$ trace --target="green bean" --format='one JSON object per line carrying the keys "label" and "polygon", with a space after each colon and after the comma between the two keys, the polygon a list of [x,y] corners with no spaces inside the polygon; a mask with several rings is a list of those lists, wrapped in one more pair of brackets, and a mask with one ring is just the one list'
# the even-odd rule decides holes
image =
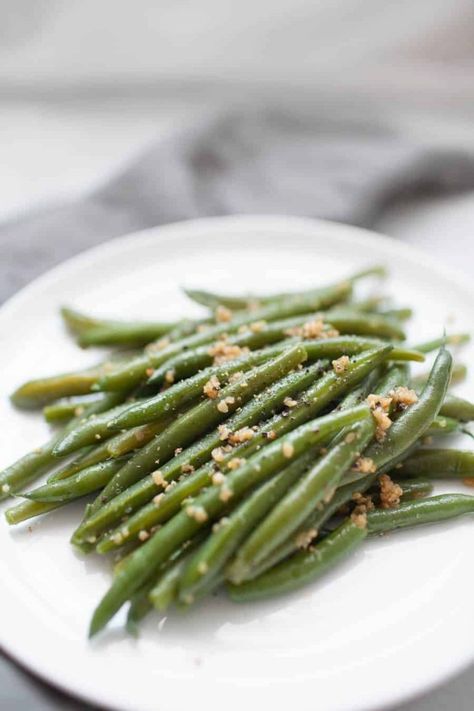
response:
{"label": "green bean", "polygon": [[[355,357],[342,377],[332,371],[327,373],[308,388],[301,396],[297,405],[291,409],[291,413],[283,412],[264,424],[262,428],[245,447],[233,452],[228,458],[224,458],[223,465],[226,465],[229,459],[235,456],[247,455],[265,444],[269,432],[275,439],[314,417],[339,396],[358,383],[391,354],[390,346],[367,352]],[[127,522],[128,535],[137,535],[143,530],[147,530],[176,512],[184,499],[197,493],[210,483],[214,470],[212,465],[205,466],[177,485],[176,488],[165,494],[158,509],[153,503],[146,506]],[[127,492],[120,502],[120,508],[112,502],[104,515],[108,524],[117,519],[117,508],[121,515],[127,510],[133,510],[152,498],[160,489],[149,479]],[[243,416],[237,421],[227,421],[227,426],[232,431],[255,422],[264,417],[260,407],[257,415],[250,418],[242,411]],[[198,466],[203,465],[207,460],[213,448],[220,444],[219,433],[212,435],[207,445],[208,456],[198,461]],[[98,545],[98,551],[102,553],[114,546],[115,531]],[[160,470],[166,481],[173,476],[166,465]],[[197,464],[187,454],[184,463]],[[110,510],[115,510],[115,518],[108,514]],[[262,403],[268,397],[263,392]]]}
{"label": "green bean", "polygon": [[299,552],[256,578],[241,584],[227,584],[227,590],[232,600],[236,602],[245,602],[292,591],[308,583],[313,581],[332,568],[350,553],[360,546],[366,537],[368,532],[365,527],[360,528],[348,518],[338,528],[313,547]]}
{"label": "green bean", "polygon": [[[461,382],[466,379],[467,373],[467,365],[460,363],[453,363],[450,381],[450,385],[457,384]],[[417,391],[423,386],[424,386],[428,379],[430,373],[423,373],[419,375],[412,378],[412,385]]]}
{"label": "green bean", "polygon": [[340,298],[344,298],[350,290],[350,285],[347,281],[326,290],[324,296],[303,297],[264,307],[251,313],[241,315],[228,322],[221,323],[162,348],[157,344],[149,346],[142,355],[138,356],[114,371],[104,375],[97,380],[96,388],[106,390],[130,390],[141,382],[145,377],[148,371],[158,367],[185,349],[190,349],[212,342],[225,334],[231,334],[236,332],[242,327],[258,321],[272,321],[301,314],[310,313],[331,303]]}
{"label": "green bean", "polygon": [[79,344],[83,346],[96,345],[112,345],[135,344],[140,345],[148,343],[176,328],[179,324],[171,322],[124,321],[105,319],[100,319],[88,316],[67,307],[62,307],[61,312],[64,320],[69,327],[77,336]]}
{"label": "green bean", "polygon": [[[259,307],[261,305],[267,305],[277,302],[309,296],[313,297],[320,295],[323,300],[329,290],[330,294],[334,288],[334,286],[319,288],[296,292],[286,292],[268,295],[262,295],[248,294],[243,297],[224,295],[202,290],[188,289],[184,289],[187,296],[198,303],[212,309],[223,306],[232,310],[236,310]],[[354,275],[340,285],[350,284],[359,279],[368,276],[384,276],[386,272],[383,267],[376,267],[362,271]],[[345,298],[350,294],[346,292],[340,298]],[[322,309],[322,305],[314,307]],[[335,298],[333,303],[340,299]]]}
{"label": "green bean", "polygon": [[466,333],[460,333],[458,334],[453,334],[442,336],[442,337],[421,343],[414,347],[418,351],[425,353],[429,353],[440,349],[445,345],[453,345],[457,346],[470,342],[470,335]]}
{"label": "green bean", "polygon": [[70,396],[90,394],[95,383],[100,373],[100,369],[96,367],[76,372],[62,374],[28,381],[15,390],[11,396],[11,400],[14,405],[20,408],[27,409],[33,409],[41,407],[59,398],[66,396]]}
{"label": "green bean", "polygon": [[149,598],[149,595],[152,585],[147,583],[144,588],[133,595],[130,601],[130,606],[127,614],[126,627],[127,632],[134,637],[138,637],[138,625],[153,609],[153,605]]}
{"label": "green bean", "polygon": [[327,321],[334,327],[342,333],[348,333],[358,335],[372,336],[380,338],[399,339],[405,339],[405,334],[398,321],[384,317],[378,314],[362,314],[352,313],[348,310],[342,308],[328,311],[326,314]]}
{"label": "green bean", "polygon": [[[400,501],[403,502],[426,496],[432,493],[434,487],[432,482],[426,478],[416,478],[400,480],[396,479],[394,474],[393,480],[394,484],[399,485],[403,492]],[[371,493],[370,489],[368,493]]]}
{"label": "green bean", "polygon": [[74,398],[62,398],[43,408],[43,415],[45,420],[49,423],[55,424],[61,422],[72,419],[74,417],[79,417],[84,413],[84,408],[92,403],[100,401],[101,395],[94,395],[90,396],[81,396]]}
{"label": "green bean", "polygon": [[456,419],[448,417],[443,417],[438,415],[433,421],[425,434],[427,437],[452,434],[457,433],[462,433],[470,435],[469,431]]}
{"label": "green bean", "polygon": [[215,578],[227,560],[251,531],[254,526],[275,506],[290,487],[300,479],[306,469],[317,457],[317,452],[310,450],[303,454],[295,461],[285,467],[274,477],[264,483],[235,509],[228,518],[224,518],[192,558],[179,578],[180,600],[186,602],[208,586],[209,581]]}
{"label": "green bean", "polygon": [[446,397],[440,410],[440,415],[453,418],[462,422],[474,421],[474,403],[467,400],[451,394],[448,394]]}
{"label": "green bean", "polygon": [[[402,412],[398,420],[392,425],[383,441],[370,447],[364,456],[372,457],[380,472],[391,468],[396,465],[401,456],[405,455],[424,434],[439,410],[449,381],[452,361],[448,351],[442,350],[436,360],[424,390],[417,403]],[[353,494],[357,491],[363,492],[372,485],[376,478],[376,474],[364,476],[355,472],[349,472],[344,478],[344,485],[339,488],[330,504],[320,512],[310,515],[296,535],[294,540],[281,545],[279,549],[258,567],[249,571],[246,576],[250,578],[278,562],[293,552],[296,546],[295,542],[307,532],[319,529],[338,508],[351,500]],[[376,389],[377,394],[383,395],[390,391],[394,385],[400,384],[405,375],[403,369],[397,367],[391,369]],[[234,574],[233,564],[231,564],[227,573],[232,580]]]}
{"label": "green bean", "polygon": [[244,375],[235,383],[228,385],[221,390],[218,399],[208,399],[189,410],[162,433],[158,435],[135,455],[105,488],[101,495],[101,501],[104,503],[155,469],[158,458],[162,464],[169,460],[175,451],[188,445],[223,420],[227,414],[231,413],[271,383],[279,379],[307,358],[303,347],[298,345],[288,349],[272,361],[255,368]]}
{"label": "green bean", "polygon": [[388,309],[380,310],[378,313],[382,316],[393,319],[403,321],[409,320],[413,315],[413,309],[405,307],[403,308],[392,309]]}
{"label": "green bean", "polygon": [[203,389],[212,377],[217,379],[219,389],[221,384],[227,382],[230,376],[236,373],[247,370],[268,361],[274,356],[278,356],[289,347],[285,345],[263,349],[224,363],[221,365],[207,368],[186,380],[177,383],[158,395],[130,405],[119,413],[109,421],[107,427],[111,432],[151,422],[175,409],[179,406],[203,394]]}
{"label": "green bean", "polygon": [[470,477],[474,476],[474,452],[464,450],[452,449],[421,449],[396,467],[395,469],[397,476],[424,476],[437,479]]}
{"label": "green bean", "polygon": [[19,504],[6,510],[5,515],[6,520],[9,525],[15,525],[47,512],[57,509],[63,505],[62,502],[48,503],[25,500]]}
{"label": "green bean", "polygon": [[[271,415],[274,409],[282,406],[285,398],[294,395],[314,381],[320,375],[321,365],[315,363],[313,366],[291,373],[270,386],[257,397],[251,400],[225,422],[231,431],[236,431],[245,426],[250,426]],[[104,505],[85,525],[86,535],[96,534],[120,520],[121,517],[150,501],[162,488],[156,484],[152,477],[147,476]],[[171,482],[182,475],[183,467],[199,467],[209,460],[213,449],[222,444],[220,431],[214,431],[186,449],[160,468],[164,481]],[[73,541],[79,540],[83,534],[82,526],[74,534]],[[185,481],[178,483],[176,489],[178,493]],[[153,511],[149,512],[152,518],[158,509],[153,505]],[[178,510],[182,499],[177,502]],[[136,530],[137,536],[142,527]],[[191,476],[196,477],[198,472]]]}
{"label": "green bean", "polygon": [[53,454],[57,457],[65,456],[74,452],[86,446],[95,444],[112,436],[114,432],[108,429],[108,423],[120,413],[126,410],[130,407],[130,402],[122,402],[122,403],[100,414],[82,418],[76,427],[68,429],[58,440],[53,449]]}
{"label": "green bean", "polygon": [[404,451],[418,440],[430,426],[439,411],[446,394],[452,367],[452,357],[446,349],[440,349],[421,397],[403,413],[392,425],[381,442],[374,443],[367,450],[365,456],[371,458],[379,471],[398,458]]}
{"label": "green bean", "polygon": [[[288,346],[285,342],[253,353],[248,356],[231,361],[223,365],[206,369],[188,379],[153,397],[139,402],[120,412],[117,417],[108,423],[108,428],[114,430],[137,425],[152,421],[170,409],[174,404],[190,394],[196,395],[202,392],[202,388],[212,376],[225,380],[230,374],[267,360],[272,356],[280,354]],[[384,347],[385,344],[379,341],[367,340],[351,337],[312,341],[304,340],[299,343],[305,348],[309,360],[315,360],[321,358],[336,358],[342,355],[354,355],[371,349]],[[392,360],[398,355],[417,359],[419,354],[401,349],[392,349],[390,356]]]}
{"label": "green bean", "polygon": [[33,501],[50,503],[55,502],[68,502],[94,492],[101,489],[110,481],[112,477],[124,464],[124,459],[117,459],[104,462],[94,465],[82,470],[66,479],[47,484],[25,494],[23,496]]}
{"label": "green bean", "polygon": [[[193,375],[201,369],[211,365],[214,357],[210,352],[208,344],[189,352],[180,353],[155,370],[144,387],[152,389],[164,385],[168,372],[172,373],[176,382]],[[382,341],[358,336],[347,335],[312,341],[304,340],[300,341],[309,349],[308,354],[310,358],[336,358],[342,355],[355,355],[363,351],[386,345]],[[281,340],[288,337],[288,332],[308,320],[308,315],[294,319],[288,319],[284,321],[267,324],[263,330],[250,335],[242,334],[228,339],[227,343],[231,345],[248,346],[252,348],[264,346],[276,340]],[[424,355],[411,349],[395,346],[391,353],[391,360],[398,361],[416,361],[420,362],[424,360]]]}
{"label": "green bean", "polygon": [[373,419],[369,413],[367,419],[351,430],[342,442],[337,444],[312,467],[308,473],[287,493],[271,512],[257,527],[240,548],[233,563],[233,580],[238,581],[244,579],[250,569],[261,562],[302,524],[318,505],[322,506],[332,498],[336,488],[343,475],[365,448],[374,434],[375,429]]}
{"label": "green bean", "polygon": [[[5,469],[0,474],[0,501],[12,494],[16,493],[33,481],[48,469],[58,463],[53,454],[53,450],[56,443],[62,435],[62,433],[54,435],[49,442],[27,454]],[[93,403],[86,408],[86,414],[90,414],[97,413],[114,405],[121,396],[116,393],[104,395],[98,402]],[[64,431],[71,429],[77,425],[78,419],[74,418],[66,427]]]}
{"label": "green bean", "polygon": [[247,491],[267,479],[287,462],[289,449],[295,458],[310,447],[315,446],[332,432],[353,422],[366,418],[368,409],[366,405],[361,405],[355,408],[313,420],[288,434],[281,440],[270,444],[262,452],[258,452],[239,468],[228,474],[223,485],[211,487],[197,498],[192,507],[188,507],[175,516],[159,530],[154,533],[146,543],[135,551],[115,579],[94,613],[90,628],[91,637],[100,631],[122,606],[126,600],[148,580],[177,547],[201,530],[205,524],[217,519],[227,507],[230,499],[236,503],[244,496]]}
{"label": "green bean", "polygon": [[401,528],[424,524],[435,523],[474,512],[474,497],[461,494],[443,494],[400,504],[397,508],[381,510],[374,510],[367,515],[367,522],[369,533],[379,533]]}
{"label": "green bean", "polygon": [[365,538],[368,533],[377,533],[390,531],[399,528],[442,521],[470,513],[474,513],[474,497],[457,494],[446,494],[405,503],[394,509],[381,509],[370,512],[367,516],[367,528],[359,528],[349,518],[312,549],[300,552],[254,579],[240,585],[228,584],[228,590],[231,597],[235,602],[245,602],[291,591],[315,579],[328,570],[344,556],[355,549]]}

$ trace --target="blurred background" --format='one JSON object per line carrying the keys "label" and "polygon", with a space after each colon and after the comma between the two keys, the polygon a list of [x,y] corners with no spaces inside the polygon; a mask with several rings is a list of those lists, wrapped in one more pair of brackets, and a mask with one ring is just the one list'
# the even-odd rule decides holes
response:
{"label": "blurred background", "polygon": [[[73,197],[91,189],[154,139],[209,108],[253,99],[312,104],[339,118],[350,108],[368,119],[378,116],[413,137],[458,146],[469,152],[473,148],[474,88],[474,4],[469,0],[239,0],[152,0],[0,0],[0,183],[1,187],[0,218],[6,219],[49,201]],[[377,227],[393,235],[444,249],[446,232],[464,246],[469,246],[474,210],[471,193],[413,201],[403,209],[389,210]],[[458,252],[451,250],[449,261],[464,267]]]}
{"label": "blurred background", "polygon": [[[0,0],[0,221],[34,216],[35,210],[77,199],[94,190],[154,141],[219,109],[256,103],[304,107],[306,112],[338,122],[355,115],[369,127],[375,122],[388,127],[416,145],[426,143],[473,157],[474,145],[474,2],[468,0],[222,0]],[[474,258],[474,184],[459,190],[429,194],[407,190],[402,199],[382,212],[373,223],[378,230],[421,246],[472,277]],[[471,710],[474,672],[469,672],[428,698],[406,706],[411,711]],[[27,685],[33,709],[67,708],[69,701],[51,696],[18,672],[17,683]],[[4,675],[2,709],[25,708],[24,696],[14,691],[6,667],[0,671]]]}

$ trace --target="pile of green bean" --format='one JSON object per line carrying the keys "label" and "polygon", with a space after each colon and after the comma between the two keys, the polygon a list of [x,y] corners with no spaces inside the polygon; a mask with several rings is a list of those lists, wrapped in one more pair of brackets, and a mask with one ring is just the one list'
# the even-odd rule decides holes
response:
{"label": "pile of green bean", "polygon": [[[13,392],[12,401],[19,408],[40,409],[53,430],[50,440],[0,473],[0,497],[24,499],[5,511],[10,526],[40,516],[82,498],[85,511],[70,540],[79,551],[110,557],[114,580],[93,615],[89,634],[97,634],[124,604],[129,603],[127,628],[135,632],[139,621],[153,610],[161,615],[172,606],[183,609],[221,587],[236,601],[254,600],[292,590],[314,580],[374,534],[474,513],[474,497],[462,494],[432,495],[434,479],[458,479],[470,484],[474,475],[474,451],[439,447],[439,439],[455,433],[469,434],[468,423],[474,419],[474,404],[449,392],[450,385],[465,376],[465,366],[453,362],[451,347],[468,341],[468,334],[454,334],[409,348],[405,343],[404,321],[412,316],[411,308],[395,307],[382,298],[356,299],[357,282],[384,274],[379,266],[325,287],[293,293],[241,297],[187,290],[188,296],[208,310],[201,320],[185,319],[171,323],[99,320],[64,307],[61,316],[80,345],[114,349],[107,359],[87,369],[29,381]],[[434,361],[427,373],[411,375],[410,365],[437,351]],[[30,488],[42,476],[40,486]]]}

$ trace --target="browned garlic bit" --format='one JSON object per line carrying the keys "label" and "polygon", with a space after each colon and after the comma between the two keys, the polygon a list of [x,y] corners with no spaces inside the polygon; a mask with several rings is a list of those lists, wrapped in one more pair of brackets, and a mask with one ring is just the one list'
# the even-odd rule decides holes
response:
{"label": "browned garlic bit", "polygon": [[203,387],[203,392],[208,398],[213,399],[217,398],[220,388],[220,384],[219,380],[216,375],[212,375],[210,379],[207,381]]}
{"label": "browned garlic bit", "polygon": [[312,541],[317,537],[318,533],[317,529],[313,528],[305,531],[300,532],[295,539],[295,543],[298,548],[304,549],[308,548]]}
{"label": "browned garlic bit", "polygon": [[380,488],[380,501],[381,507],[385,509],[394,508],[399,505],[401,496],[403,495],[403,489],[398,484],[394,483],[388,474],[381,474],[378,479]]}
{"label": "browned garlic bit", "polygon": [[350,359],[346,354],[337,359],[332,361],[332,365],[334,372],[338,375],[342,375],[348,368],[350,364]]}
{"label": "browned garlic bit", "polygon": [[294,446],[289,442],[285,442],[282,446],[282,452],[284,457],[289,459],[289,458],[293,457],[294,453]]}
{"label": "browned garlic bit", "polygon": [[371,394],[365,399],[371,409],[376,423],[376,431],[375,435],[377,440],[381,441],[385,438],[387,430],[391,427],[392,421],[387,413],[389,410],[392,403],[392,398],[378,395],[376,394]]}
{"label": "browned garlic bit", "polygon": [[233,470],[237,469],[244,464],[246,460],[243,458],[234,457],[228,462],[227,467],[228,469]]}
{"label": "browned garlic bit", "polygon": [[404,386],[399,386],[390,392],[390,395],[394,404],[403,408],[406,408],[414,404],[418,401],[418,397],[415,391]]}
{"label": "browned garlic bit", "polygon": [[229,309],[222,305],[218,305],[218,306],[215,312],[215,317],[217,322],[220,323],[227,322],[231,321],[232,317],[232,313]]}
{"label": "browned garlic bit", "polygon": [[217,341],[210,347],[208,352],[214,359],[214,364],[217,365],[221,364],[229,360],[235,359],[250,352],[248,347],[241,347],[237,345],[229,344],[225,338],[222,338]]}
{"label": "browned garlic bit", "polygon": [[244,427],[229,435],[229,440],[231,444],[238,444],[243,443],[250,440],[254,437],[254,431],[249,427]]}
{"label": "browned garlic bit", "polygon": [[374,462],[371,458],[365,457],[359,457],[355,462],[352,468],[355,471],[359,472],[363,474],[371,474],[376,472],[376,466]]}

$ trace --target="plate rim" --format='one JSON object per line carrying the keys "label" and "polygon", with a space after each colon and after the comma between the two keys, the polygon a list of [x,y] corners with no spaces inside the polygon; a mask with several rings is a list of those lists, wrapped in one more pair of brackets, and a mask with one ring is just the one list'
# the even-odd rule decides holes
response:
{"label": "plate rim", "polygon": [[[237,215],[210,217],[184,220],[143,229],[118,237],[108,239],[99,244],[81,251],[41,274],[15,293],[0,305],[0,318],[17,308],[37,289],[43,289],[58,278],[66,277],[68,272],[83,268],[96,259],[99,253],[102,259],[109,252],[115,255],[133,245],[137,239],[156,240],[173,237],[173,233],[184,236],[188,233],[209,229],[213,231],[222,230],[222,238],[231,235],[233,231],[270,230],[280,231],[287,230],[314,232],[321,228],[337,236],[355,239],[362,245],[368,247],[376,243],[393,256],[399,255],[411,261],[418,260],[422,266],[465,291],[474,302],[474,288],[467,276],[455,269],[445,265],[418,247],[369,229],[329,220],[273,214],[272,215]],[[28,651],[17,646],[10,640],[5,644],[0,635],[0,647],[6,658],[51,687],[68,695],[92,704],[98,704],[107,709],[130,709],[130,706],[116,706],[102,696],[88,691],[55,678],[45,664],[36,658],[28,658]],[[409,690],[387,700],[375,700],[371,706],[365,707],[366,711],[379,711],[393,709],[400,705],[420,698],[444,685],[467,669],[474,661],[474,644],[472,652],[461,661],[448,667],[444,673],[422,688]]]}

